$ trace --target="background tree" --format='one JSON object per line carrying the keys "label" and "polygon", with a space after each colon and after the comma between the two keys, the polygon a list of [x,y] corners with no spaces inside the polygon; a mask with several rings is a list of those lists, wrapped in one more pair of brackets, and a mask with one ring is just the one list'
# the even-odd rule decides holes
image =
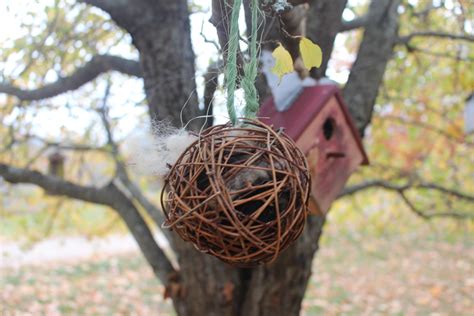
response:
{"label": "background tree", "polygon": [[[102,205],[114,209],[132,234],[155,274],[165,286],[179,315],[298,315],[325,219],[317,216],[309,217],[306,229],[301,238],[272,265],[250,269],[233,268],[197,251],[170,232],[165,231],[179,263],[175,266],[153,237],[148,216],[160,227],[164,217],[154,202],[131,176],[121,151],[121,144],[112,131],[121,120],[111,120],[111,91],[115,85],[125,85],[110,79],[96,85],[82,88],[91,93],[98,87],[104,90],[103,95],[90,98],[79,96],[73,105],[67,103],[59,107],[49,102],[51,98],[77,89],[110,71],[142,78],[147,101],[137,100],[137,104],[146,103],[149,116],[154,119],[168,119],[176,126],[189,121],[188,128],[199,129],[203,121],[190,119],[211,111],[221,63],[212,64],[205,76],[204,110],[200,110],[196,83],[195,58],[191,41],[189,16],[192,8],[187,1],[107,0],[82,0],[77,3],[70,1],[56,1],[45,10],[46,26],[39,30],[35,24],[25,21],[27,33],[17,39],[12,47],[3,47],[4,65],[15,64],[17,68],[4,70],[0,91],[7,95],[2,106],[2,157],[0,176],[10,184],[27,183],[41,187],[51,194]],[[333,50],[337,34],[356,30],[347,39],[347,46],[356,53],[343,92],[361,134],[366,134],[374,166],[357,175],[341,196],[351,196],[366,189],[379,188],[396,193],[409,209],[423,218],[446,216],[472,219],[473,213],[468,211],[474,202],[472,168],[461,174],[455,170],[456,165],[474,166],[471,136],[464,137],[459,120],[463,101],[473,84],[472,74],[466,71],[473,61],[472,8],[466,1],[422,1],[376,0],[356,5],[346,0],[324,0],[304,1],[292,0],[285,11],[265,16],[264,47],[276,39],[291,47],[293,39],[286,34],[305,34],[323,48],[324,66],[310,74],[316,78],[324,76],[337,55]],[[104,139],[94,140],[93,125],[81,135],[66,131],[64,139],[55,140],[34,136],[34,116],[45,110],[78,109],[91,113],[105,132]],[[41,165],[38,159],[50,148],[86,153],[70,163],[64,179],[36,171]],[[231,1],[214,0],[212,22],[216,27],[223,53],[226,45],[226,25]],[[99,181],[81,171],[91,154],[114,162],[114,168],[103,170]],[[113,55],[113,48],[123,44],[123,38],[129,39],[136,50],[130,48],[130,59]],[[430,138],[433,133],[443,137],[436,143],[410,147],[417,140]],[[26,144],[33,139],[43,145],[34,154]],[[443,163],[452,164],[452,173],[440,168]],[[263,98],[266,90],[260,79],[259,87]],[[350,20],[343,19],[344,12],[355,17]],[[17,160],[20,154],[28,158],[25,162]],[[247,13],[250,1],[243,1]],[[105,18],[98,8],[111,17]],[[386,77],[387,67],[392,69]]]}

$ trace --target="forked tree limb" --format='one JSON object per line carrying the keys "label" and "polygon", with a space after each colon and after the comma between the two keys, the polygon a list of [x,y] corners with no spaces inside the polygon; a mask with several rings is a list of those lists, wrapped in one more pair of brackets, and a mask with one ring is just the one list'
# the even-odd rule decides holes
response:
{"label": "forked tree limb", "polygon": [[353,30],[364,27],[368,24],[369,20],[369,16],[368,15],[364,15],[349,21],[343,20],[339,31],[344,32]]}
{"label": "forked tree limb", "polygon": [[383,180],[372,180],[364,182],[358,184],[346,187],[343,191],[338,197],[343,197],[355,194],[362,191],[375,188],[382,188],[387,190],[396,191],[406,191],[410,189],[419,189],[432,190],[437,191],[444,194],[447,194],[474,204],[474,195],[455,189],[446,187],[433,183],[424,182],[416,183],[409,183],[400,185],[389,181]]}
{"label": "forked tree limb", "polygon": [[[111,153],[114,160],[116,169],[115,171],[117,180],[115,183],[119,185],[123,192],[125,191],[130,199],[133,199],[142,206],[155,222],[160,227],[165,220],[162,210],[161,212],[153,203],[152,204],[137,185],[130,178],[126,167],[121,156],[119,146],[114,139],[113,133],[110,121],[108,101],[111,85],[110,80],[107,84],[104,95],[102,99],[102,104],[98,111],[103,127],[105,130],[108,145],[111,149]],[[169,231],[163,231],[166,236],[169,237]]]}
{"label": "forked tree limb", "polygon": [[458,219],[469,219],[474,220],[474,214],[456,212],[454,211],[439,212],[429,213],[424,212],[417,207],[407,196],[404,191],[397,191],[398,194],[408,208],[415,214],[421,218],[425,220],[429,220],[435,218],[446,217]]}
{"label": "forked tree limb", "polygon": [[414,205],[414,204],[408,197],[406,193],[407,191],[416,189],[421,190],[427,190],[436,191],[446,195],[452,196],[460,200],[463,200],[469,203],[474,203],[474,195],[452,188],[445,187],[434,183],[425,183],[427,182],[415,183],[398,184],[385,180],[372,180],[364,182],[358,184],[346,187],[341,193],[338,198],[341,198],[353,195],[360,192],[372,189],[382,189],[394,192],[398,194],[412,212],[424,219],[429,219],[439,217],[448,217],[460,219],[474,219],[474,213],[456,212],[457,211],[436,212],[428,213],[424,212]]}
{"label": "forked tree limb", "polygon": [[98,77],[100,75],[109,71],[117,71],[124,74],[141,78],[142,74],[140,64],[136,61],[110,55],[96,55],[92,59],[69,76],[60,78],[55,82],[33,90],[22,89],[9,84],[0,83],[0,93],[16,96],[18,98],[23,101],[32,101],[50,98],[69,91],[75,90]]}
{"label": "forked tree limb", "polygon": [[6,181],[13,184],[33,184],[44,189],[51,194],[65,196],[75,199],[106,206],[113,208],[122,218],[135,239],[155,274],[164,284],[168,284],[170,278],[174,276],[176,272],[168,259],[162,250],[157,244],[150,230],[135,206],[117,186],[113,181],[102,187],[85,186],[76,184],[56,177],[49,176],[33,170],[18,168],[0,162],[0,176]]}

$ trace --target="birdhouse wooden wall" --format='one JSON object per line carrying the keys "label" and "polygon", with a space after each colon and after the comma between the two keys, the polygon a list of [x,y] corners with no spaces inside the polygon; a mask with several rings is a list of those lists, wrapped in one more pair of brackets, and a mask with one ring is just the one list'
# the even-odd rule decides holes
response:
{"label": "birdhouse wooden wall", "polygon": [[64,167],[65,157],[58,151],[56,151],[48,156],[48,162],[49,164],[48,169],[48,173],[49,175],[58,177],[63,178],[64,176]]}
{"label": "birdhouse wooden wall", "polygon": [[[51,176],[59,177],[60,178],[64,178],[64,174],[65,168],[64,164],[65,162],[65,156],[58,151],[55,151],[48,156],[48,174]],[[47,190],[44,192],[48,195],[54,196],[55,194],[54,193]]]}
{"label": "birdhouse wooden wall", "polygon": [[312,194],[310,204],[313,213],[319,213],[326,214],[331,204],[341,192],[350,175],[362,164],[368,164],[368,159],[361,142],[360,138],[344,103],[338,87],[334,85],[320,85],[312,87],[306,87],[288,111],[278,112],[271,98],[262,105],[259,115],[260,120],[267,124],[272,125],[275,129],[284,128],[286,133],[293,138],[298,146],[307,156],[312,178]]}

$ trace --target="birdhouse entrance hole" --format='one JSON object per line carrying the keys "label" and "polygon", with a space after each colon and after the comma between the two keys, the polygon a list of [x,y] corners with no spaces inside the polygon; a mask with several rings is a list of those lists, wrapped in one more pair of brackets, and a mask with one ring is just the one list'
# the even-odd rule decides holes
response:
{"label": "birdhouse entrance hole", "polygon": [[328,117],[330,118],[327,118],[323,125],[323,133],[326,140],[330,140],[332,137],[334,133],[335,127],[335,121],[332,117]]}

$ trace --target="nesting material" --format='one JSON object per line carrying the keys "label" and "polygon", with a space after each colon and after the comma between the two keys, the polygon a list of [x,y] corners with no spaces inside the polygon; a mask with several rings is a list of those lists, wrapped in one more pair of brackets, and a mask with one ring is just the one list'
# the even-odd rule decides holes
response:
{"label": "nesting material", "polygon": [[179,158],[168,174],[162,196],[162,203],[167,220],[164,226],[174,229],[184,240],[192,242],[201,251],[211,254],[224,261],[237,266],[252,266],[272,261],[300,235],[304,227],[307,214],[307,205],[310,189],[310,177],[305,156],[285,133],[273,131],[269,126],[254,120],[243,120],[239,127],[228,124],[211,127],[201,133],[198,140],[191,144]]}
{"label": "nesting material", "polygon": [[127,143],[132,157],[131,159],[132,165],[137,172],[144,175],[151,175],[156,176],[158,180],[165,178],[169,171],[169,166],[174,164],[186,148],[192,143],[197,140],[196,136],[182,129],[173,128],[167,121],[158,121],[153,123],[149,133],[142,133],[135,135],[129,139]]}

